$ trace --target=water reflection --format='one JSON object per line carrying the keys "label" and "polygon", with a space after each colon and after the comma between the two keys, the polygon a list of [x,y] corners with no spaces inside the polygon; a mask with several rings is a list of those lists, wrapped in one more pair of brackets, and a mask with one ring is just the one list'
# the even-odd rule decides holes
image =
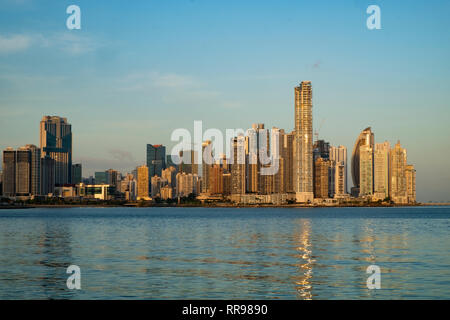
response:
{"label": "water reflection", "polygon": [[293,236],[298,254],[299,261],[297,273],[299,274],[294,277],[294,282],[296,286],[296,290],[299,297],[306,300],[312,300],[312,288],[311,279],[313,275],[313,266],[315,261],[312,257],[311,230],[311,221],[308,219],[301,219],[296,221],[296,231]]}

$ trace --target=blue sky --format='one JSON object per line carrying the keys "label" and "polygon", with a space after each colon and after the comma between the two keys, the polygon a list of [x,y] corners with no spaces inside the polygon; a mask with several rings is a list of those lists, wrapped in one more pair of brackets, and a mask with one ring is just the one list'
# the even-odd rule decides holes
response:
{"label": "blue sky", "polygon": [[[85,175],[97,170],[115,168],[125,172],[145,162],[145,143],[172,145],[169,134],[176,128],[192,129],[194,120],[202,120],[204,128],[248,128],[253,123],[265,123],[267,127],[277,126],[291,132],[294,124],[293,89],[301,80],[312,80],[314,93],[314,125],[321,137],[335,145],[344,144],[351,151],[354,141],[362,129],[372,125],[377,143],[388,139],[393,144],[399,139],[408,152],[408,161],[416,166],[418,201],[450,200],[449,137],[450,103],[450,1],[365,1],[361,0],[325,1],[216,1],[212,0],[170,1],[90,1],[0,0],[0,149],[38,142],[39,122],[43,115],[60,115],[68,118],[73,127],[74,160],[83,164]],[[82,15],[81,30],[68,30],[66,8],[72,4],[80,6]],[[381,7],[381,30],[368,30],[366,9],[371,3]]]}

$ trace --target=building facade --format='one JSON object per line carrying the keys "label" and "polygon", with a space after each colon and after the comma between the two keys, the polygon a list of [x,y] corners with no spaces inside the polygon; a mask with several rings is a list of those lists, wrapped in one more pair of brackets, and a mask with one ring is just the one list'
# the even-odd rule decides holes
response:
{"label": "building facade", "polygon": [[300,85],[295,88],[295,130],[296,134],[294,168],[294,187],[296,194],[296,201],[304,203],[309,202],[313,202],[314,195],[313,184],[313,142],[312,113],[312,87],[310,81],[302,81]]}
{"label": "building facade", "polygon": [[67,119],[56,116],[44,116],[40,123],[40,142],[41,156],[44,157],[48,156],[54,160],[55,170],[54,169],[55,179],[55,185],[62,185],[72,183],[72,135],[71,126],[67,121]]}

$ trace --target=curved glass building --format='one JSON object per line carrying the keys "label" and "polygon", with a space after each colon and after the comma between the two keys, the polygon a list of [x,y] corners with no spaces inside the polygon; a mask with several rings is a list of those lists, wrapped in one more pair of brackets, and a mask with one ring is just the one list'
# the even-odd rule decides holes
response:
{"label": "curved glass building", "polygon": [[360,188],[360,148],[363,146],[368,146],[374,149],[374,135],[371,130],[371,127],[368,127],[361,132],[356,141],[353,149],[351,161],[351,171],[354,188]]}

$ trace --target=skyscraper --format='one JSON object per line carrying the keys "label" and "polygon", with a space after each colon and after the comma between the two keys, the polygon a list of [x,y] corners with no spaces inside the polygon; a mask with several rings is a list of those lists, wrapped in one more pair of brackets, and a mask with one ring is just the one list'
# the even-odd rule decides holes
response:
{"label": "skyscraper", "polygon": [[231,194],[245,194],[245,189],[246,191],[245,184],[245,136],[239,136],[232,139],[232,145],[231,143],[232,151],[231,179]]}
{"label": "skyscraper", "polygon": [[312,202],[314,197],[313,186],[313,148],[312,109],[312,90],[311,81],[302,81],[299,86],[295,88],[295,130],[296,134],[295,149],[294,172],[294,186],[296,194],[296,202]]}
{"label": "skyscraper", "polygon": [[72,183],[74,184],[78,184],[82,182],[82,165],[80,164],[73,164],[72,167]]}
{"label": "skyscraper", "polygon": [[55,184],[60,185],[67,184],[72,182],[72,137],[71,126],[67,121],[67,119],[56,116],[44,116],[40,123],[40,139],[41,157],[46,157],[47,155],[54,160],[55,166]]}
{"label": "skyscraper", "polygon": [[369,145],[362,145],[359,149],[359,157],[360,179],[359,177],[360,183],[360,189],[359,196],[364,196],[373,195],[373,148]]}
{"label": "skyscraper", "polygon": [[335,172],[334,187],[334,192],[331,193],[335,196],[341,196],[345,195],[348,191],[347,184],[347,148],[341,145],[337,147],[330,147],[330,159],[333,163],[331,164],[335,167],[334,174]]}
{"label": "skyscraper", "polygon": [[209,193],[210,191],[210,185],[209,187],[210,179],[210,169],[213,163],[212,146],[211,142],[212,141],[208,140],[202,143],[202,188],[201,192],[204,193]]}
{"label": "skyscraper", "polygon": [[3,152],[3,163],[5,183],[4,184],[5,196],[22,196],[41,195],[41,186],[40,182],[41,172],[40,173],[41,168],[40,149],[35,146],[30,144],[15,150],[8,148]]}
{"label": "skyscraper", "polygon": [[314,187],[314,194],[315,198],[323,198],[321,199],[329,198],[329,171],[331,164],[330,160],[319,157],[315,162],[315,166],[314,170],[315,172]]}
{"label": "skyscraper", "polygon": [[370,146],[373,150],[374,146],[374,135],[372,132],[370,126],[361,132],[356,141],[353,149],[351,163],[351,171],[354,188],[353,186],[352,191],[352,196],[358,196],[360,193],[360,147],[366,145]]}
{"label": "skyscraper", "polygon": [[406,177],[407,191],[408,203],[415,203],[416,201],[416,171],[413,165],[408,165],[407,164],[405,173]]}
{"label": "skyscraper", "polygon": [[379,143],[375,144],[374,159],[374,200],[383,200],[389,196],[389,162],[390,144],[387,140],[383,143]]}
{"label": "skyscraper", "polygon": [[407,161],[407,156],[406,149],[402,148],[399,140],[391,150],[390,155],[390,199],[396,203],[404,204],[408,202],[407,193],[406,169]]}
{"label": "skyscraper", "polygon": [[161,145],[157,145],[147,144],[147,166],[149,170],[149,179],[155,175],[160,176],[161,176],[162,172],[162,170],[166,168],[166,150],[165,146]]}
{"label": "skyscraper", "polygon": [[137,200],[148,200],[149,198],[149,170],[147,166],[144,165],[137,168]]}

